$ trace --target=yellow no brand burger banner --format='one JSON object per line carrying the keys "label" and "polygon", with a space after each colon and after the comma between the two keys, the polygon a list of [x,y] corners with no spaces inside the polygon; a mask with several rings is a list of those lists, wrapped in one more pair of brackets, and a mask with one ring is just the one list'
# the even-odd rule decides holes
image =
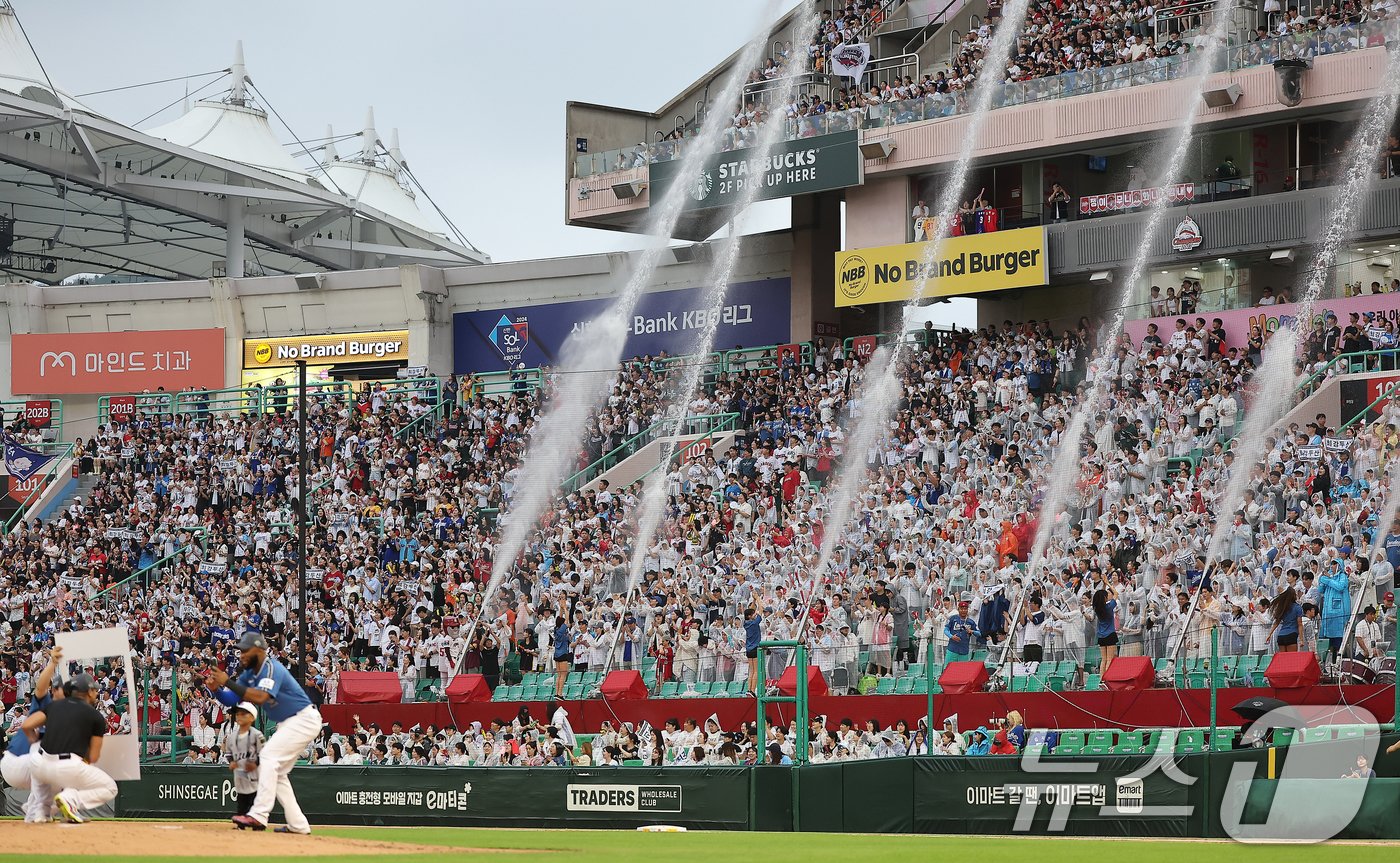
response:
{"label": "yellow no brand burger banner", "polygon": [[[926,297],[956,296],[1014,288],[1040,286],[1048,283],[1049,273],[1044,227],[1035,227],[948,238],[940,247],[938,260],[927,263],[928,281],[922,294]],[[835,306],[840,307],[890,302],[905,302],[913,297],[926,266],[925,256],[930,253],[930,243],[921,242],[836,252]]]}
{"label": "yellow no brand burger banner", "polygon": [[289,366],[302,359],[313,365],[326,365],[352,363],[404,361],[408,359],[408,330],[396,330],[346,334],[313,335],[277,338],[245,339],[243,367],[248,368]]}

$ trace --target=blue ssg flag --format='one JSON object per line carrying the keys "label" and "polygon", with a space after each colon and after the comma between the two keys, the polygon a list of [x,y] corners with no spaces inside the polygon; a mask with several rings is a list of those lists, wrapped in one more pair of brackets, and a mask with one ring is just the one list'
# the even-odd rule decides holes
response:
{"label": "blue ssg flag", "polygon": [[11,438],[6,438],[4,455],[7,472],[19,482],[27,481],[54,459],[55,455],[47,455],[30,449],[15,442]]}

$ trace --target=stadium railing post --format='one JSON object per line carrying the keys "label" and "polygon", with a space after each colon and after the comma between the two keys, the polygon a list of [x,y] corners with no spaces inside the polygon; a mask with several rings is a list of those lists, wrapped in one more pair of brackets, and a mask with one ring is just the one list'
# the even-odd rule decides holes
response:
{"label": "stadium railing post", "polygon": [[[755,768],[762,766],[766,755],[766,706],[771,703],[792,703],[795,707],[801,746],[794,745],[794,762],[792,774],[793,788],[793,824],[796,831],[799,810],[797,800],[797,768],[806,762],[808,725],[807,718],[807,653],[805,643],[797,640],[761,641],[757,648],[757,673],[755,681],[756,715],[755,742],[757,753]],[[775,648],[794,649],[795,667],[795,692],[793,696],[767,695],[766,662],[768,651]],[[750,830],[757,830],[757,802],[756,777],[751,774],[749,783],[750,801]]]}
{"label": "stadium railing post", "polygon": [[1217,724],[1217,672],[1219,661],[1218,653],[1219,645],[1219,630],[1215,627],[1211,628],[1210,693],[1210,731],[1202,765],[1202,783],[1205,794],[1204,799],[1205,805],[1200,806],[1202,813],[1202,821],[1199,835],[1204,838],[1210,835],[1209,797],[1211,790],[1211,764],[1214,759]]}
{"label": "stadium railing post", "polygon": [[172,681],[171,694],[170,721],[170,763],[177,764],[176,746],[179,711],[179,682],[178,676]]}
{"label": "stadium railing post", "polygon": [[797,700],[797,738],[795,752],[797,756],[791,773],[792,789],[792,829],[794,833],[800,832],[799,773],[801,768],[808,763],[810,748],[809,736],[810,732],[808,693],[809,684],[807,646],[802,642],[798,642],[795,653],[795,692]]}
{"label": "stadium railing post", "polygon": [[148,665],[143,665],[142,672],[142,684],[141,697],[137,707],[137,715],[139,726],[139,741],[140,751],[138,762],[145,758],[148,750],[147,742],[150,717],[149,705],[150,701],[150,674]]}

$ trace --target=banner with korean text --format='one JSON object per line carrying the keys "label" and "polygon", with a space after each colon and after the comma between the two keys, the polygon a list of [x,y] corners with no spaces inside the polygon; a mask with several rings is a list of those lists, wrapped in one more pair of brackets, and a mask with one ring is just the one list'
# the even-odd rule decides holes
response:
{"label": "banner with korean text", "polygon": [[16,334],[11,337],[11,391],[16,394],[93,394],[164,389],[170,393],[191,387],[223,388],[225,381],[224,329],[207,329],[48,334]]}
{"label": "banner with korean text", "polygon": [[[460,374],[556,364],[563,344],[574,332],[586,332],[592,320],[603,314],[614,300],[601,298],[454,313],[454,370]],[[791,282],[787,277],[730,284],[714,341],[715,350],[783,344],[790,339]],[[640,298],[628,325],[623,357],[655,356],[664,351],[673,356],[691,352],[708,313],[704,290],[699,288],[646,293]]]}

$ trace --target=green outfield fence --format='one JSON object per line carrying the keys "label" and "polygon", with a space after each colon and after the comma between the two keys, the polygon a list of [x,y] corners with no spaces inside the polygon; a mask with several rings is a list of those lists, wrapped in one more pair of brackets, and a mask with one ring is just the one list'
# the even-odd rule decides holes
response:
{"label": "green outfield fence", "polygon": [[[290,775],[299,801],[313,824],[631,828],[654,823],[702,829],[771,831],[1225,838],[1221,810],[1243,812],[1243,823],[1263,823],[1280,789],[1307,795],[1309,811],[1287,813],[1294,820],[1324,817],[1347,779],[1279,779],[1291,746],[1184,755],[1155,762],[1151,756],[1059,757],[1032,766],[1018,756],[908,757],[799,766],[659,768],[633,767],[528,768],[300,766]],[[197,819],[230,816],[236,802],[229,771],[223,766],[147,765],[140,780],[120,783],[115,813],[121,817]],[[1375,766],[1381,776],[1368,782],[1358,810],[1336,839],[1400,838],[1400,759],[1380,756]],[[7,792],[7,811],[17,807],[18,794]],[[1380,739],[1381,751],[1398,737],[1390,732]]]}

